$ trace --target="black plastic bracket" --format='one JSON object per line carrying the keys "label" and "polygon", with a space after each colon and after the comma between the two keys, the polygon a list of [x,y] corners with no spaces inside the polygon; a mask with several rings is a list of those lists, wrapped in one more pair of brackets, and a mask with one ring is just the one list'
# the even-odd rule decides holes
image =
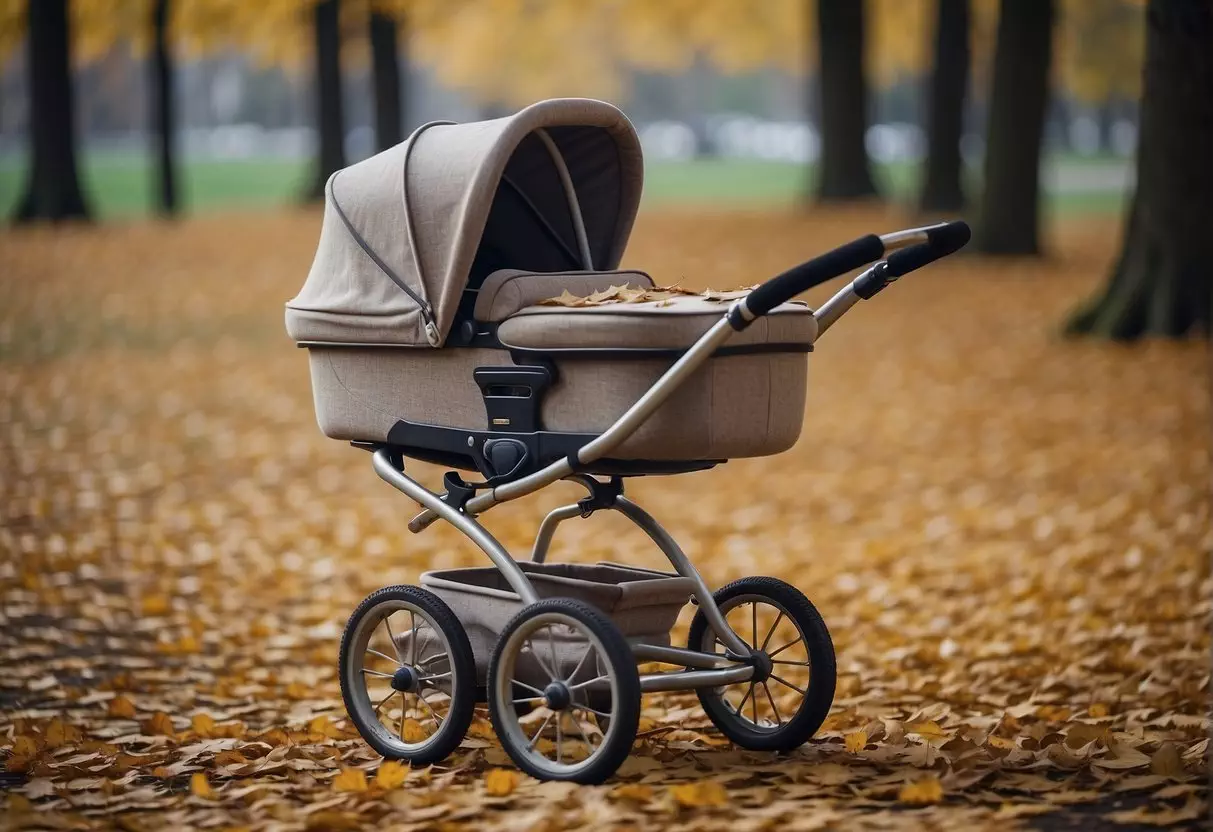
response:
{"label": "black plastic bracket", "polygon": [[462,512],[465,505],[476,494],[477,484],[467,483],[457,472],[449,471],[444,474],[443,482],[446,493],[442,499],[446,503]]}
{"label": "black plastic bracket", "polygon": [[531,433],[542,429],[540,415],[543,394],[555,380],[549,367],[541,365],[528,366],[478,367],[473,372],[473,376],[482,393],[490,432]]}
{"label": "black plastic bracket", "polygon": [[577,504],[581,510],[581,517],[588,518],[594,511],[613,507],[617,498],[622,494],[624,489],[622,476],[612,476],[608,481],[602,481],[589,477],[586,485],[590,491],[589,495],[579,500]]}

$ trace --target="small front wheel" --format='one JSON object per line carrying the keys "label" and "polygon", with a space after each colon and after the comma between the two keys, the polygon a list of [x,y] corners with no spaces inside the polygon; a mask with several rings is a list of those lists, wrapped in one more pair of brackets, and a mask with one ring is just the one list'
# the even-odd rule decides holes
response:
{"label": "small front wheel", "polygon": [[467,635],[453,612],[441,599],[426,590],[411,586],[390,586],[374,592],[361,603],[350,618],[343,635],[339,660],[340,686],[349,717],[368,744],[384,757],[422,764],[436,763],[449,755],[464,738],[475,708],[476,672],[473,653]]}
{"label": "small front wheel", "polygon": [[[697,693],[702,706],[714,725],[734,743],[749,750],[790,751],[807,742],[824,722],[832,703],[836,684],[835,653],[828,630],[816,608],[795,586],[771,577],[747,577],[729,584],[713,595],[729,627],[754,651],[756,672],[750,680],[716,688],[701,688]],[[709,624],[702,610],[697,611],[690,627],[689,649],[706,653],[725,654],[725,648]]]}
{"label": "small front wheel", "polygon": [[[488,696],[491,721],[505,751],[523,771],[541,780],[564,780],[585,784],[598,784],[610,777],[629,754],[638,726],[641,692],[635,660],[622,633],[603,613],[581,601],[559,598],[542,600],[522,609],[503,630],[492,655],[488,673]],[[524,705],[532,705],[532,710],[521,712]]]}

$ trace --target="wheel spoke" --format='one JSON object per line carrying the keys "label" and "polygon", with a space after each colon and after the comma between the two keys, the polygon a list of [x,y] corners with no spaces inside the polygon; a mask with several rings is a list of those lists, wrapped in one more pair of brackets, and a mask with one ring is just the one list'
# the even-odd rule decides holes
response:
{"label": "wheel spoke", "polygon": [[389,656],[374,649],[368,647],[366,651],[374,655],[384,659],[392,662],[398,665],[402,663],[398,661]]}
{"label": "wheel spoke", "polygon": [[374,710],[376,715],[378,716],[385,703],[394,696],[397,692],[393,689],[375,706]]}
{"label": "wheel spoke", "polygon": [[540,667],[549,677],[549,681],[554,681],[557,677],[556,673],[545,663],[536,647],[532,637],[528,637],[525,643],[530,645],[531,653]]}
{"label": "wheel spoke", "polygon": [[772,660],[772,664],[780,664],[803,667],[811,667],[811,662],[806,661],[804,662],[800,662],[785,660]]}
{"label": "wheel spoke", "polygon": [[363,673],[378,677],[390,679],[394,678],[393,674],[388,674],[384,673],[364,667],[362,670]]}
{"label": "wheel spoke", "polygon": [[807,691],[785,680],[772,672],[768,677],[798,692],[803,696],[807,696]]}
{"label": "wheel spoke", "polygon": [[401,692],[402,708],[398,731],[400,739],[402,743],[406,742],[405,737],[405,732],[404,728],[408,709],[407,698],[404,692]]}
{"label": "wheel spoke", "polygon": [[552,625],[549,624],[547,628],[551,662],[552,680],[554,681],[559,678],[559,663],[557,659]]}
{"label": "wheel spoke", "polygon": [[545,696],[543,691],[517,679],[511,679],[511,683],[539,695],[541,697]]}
{"label": "wheel spoke", "polygon": [[587,647],[581,658],[572,672],[565,681],[566,684],[571,684],[573,680],[584,665],[586,659],[594,649],[591,644],[587,643]]}
{"label": "wheel spoke", "polygon": [[750,694],[753,694],[751,701],[751,709],[753,718],[752,721],[757,727],[758,723],[758,699],[756,693],[755,682],[750,682]]}
{"label": "wheel spoke", "polygon": [[528,749],[534,748],[538,740],[550,722],[552,717],[555,713],[554,711],[550,711],[548,715],[544,720],[537,732],[532,736],[528,744]]}
{"label": "wheel spoke", "polygon": [[586,687],[591,684],[605,680],[609,680],[609,676],[605,675],[601,675],[592,679],[579,683],[570,686],[570,690],[578,690]]}
{"label": "wheel spoke", "polygon": [[777,725],[781,726],[783,722],[782,718],[774,699],[765,680],[762,684],[767,699],[775,715]]}
{"label": "wheel spoke", "polygon": [[416,617],[414,612],[410,609],[410,621],[411,625],[410,636],[410,665],[415,665],[417,656],[417,634]]}
{"label": "wheel spoke", "polygon": [[451,677],[452,673],[449,671],[443,673],[427,676],[419,677],[418,682],[427,682],[436,680],[447,679]]}
{"label": "wheel spoke", "polygon": [[750,682],[748,690],[736,709],[737,714],[744,719],[743,711],[747,701],[754,692],[754,684]]}
{"label": "wheel spoke", "polygon": [[435,720],[440,729],[444,720],[440,717],[424,697],[420,693],[416,694],[418,700],[424,705],[427,710]]}
{"label": "wheel spoke", "polygon": [[575,704],[573,707],[586,711],[600,717],[609,719],[613,715],[610,713],[605,713],[586,705]]}
{"label": "wheel spoke", "polygon": [[403,665],[404,659],[400,652],[399,646],[394,637],[390,624],[391,612],[387,612],[382,619],[389,636],[389,640],[393,647],[393,651],[396,655],[398,664]]}
{"label": "wheel spoke", "polygon": [[751,646],[757,649],[758,643],[757,609],[757,603],[751,602],[752,636]]}
{"label": "wheel spoke", "polygon": [[772,659],[777,655],[788,649],[798,643],[802,643],[803,639],[798,633],[798,637],[768,654],[768,658]]}
{"label": "wheel spoke", "polygon": [[595,752],[595,747],[583,729],[580,720],[576,718],[575,710],[579,709],[577,705],[573,705],[574,713],[570,714],[573,722],[583,740],[589,749],[589,756],[592,756]]}
{"label": "wheel spoke", "polygon": [[778,625],[784,616],[783,610],[781,609],[775,621],[770,628],[759,649],[765,651],[778,626]]}
{"label": "wheel spoke", "polygon": [[511,700],[511,704],[523,704],[535,702],[540,701],[544,701],[544,697],[540,696],[536,697],[530,697],[518,699]]}

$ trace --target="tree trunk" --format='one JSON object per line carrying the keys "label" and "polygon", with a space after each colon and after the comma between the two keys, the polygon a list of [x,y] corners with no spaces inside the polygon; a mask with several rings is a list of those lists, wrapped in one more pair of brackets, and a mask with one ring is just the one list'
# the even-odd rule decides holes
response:
{"label": "tree trunk", "polygon": [[31,164],[25,192],[15,216],[17,223],[40,219],[55,221],[73,218],[87,218],[89,214],[80,189],[76,153],[73,84],[71,70],[68,0],[38,0],[28,3],[28,70],[30,89],[30,121]]}
{"label": "tree trunk", "polygon": [[840,201],[876,196],[877,192],[871,173],[865,143],[867,120],[867,92],[864,71],[864,4],[858,0],[817,0],[818,38],[820,61],[820,129],[822,138],[817,193],[819,201]]}
{"label": "tree trunk", "polygon": [[981,209],[974,239],[976,249],[989,254],[1028,255],[1039,253],[1039,170],[1049,92],[1049,79],[1052,51],[1053,0],[1003,0],[1000,9],[987,134]]}
{"label": "tree trunk", "polygon": [[321,0],[314,8],[316,111],[318,135],[318,156],[316,162],[316,176],[308,192],[309,200],[323,200],[326,183],[331,174],[345,166],[344,139],[344,123],[342,99],[342,83],[340,61],[340,0]]}
{"label": "tree trunk", "polygon": [[370,37],[372,56],[376,138],[379,151],[389,148],[403,141],[403,116],[401,100],[401,65],[399,57],[400,41],[397,20],[390,16],[373,12],[370,17]]}
{"label": "tree trunk", "polygon": [[1213,5],[1207,0],[1150,0],[1147,11],[1147,41],[1140,115],[1140,137],[1137,153],[1137,185],[1128,216],[1121,255],[1104,290],[1071,318],[1066,329],[1072,334],[1091,334],[1126,341],[1150,335],[1177,337],[1198,329],[1208,334],[1213,317],[1213,266],[1204,250],[1213,236],[1213,39]]}
{"label": "tree trunk", "polygon": [[178,207],[175,170],[174,135],[175,119],[173,62],[168,36],[168,25],[171,0],[156,0],[153,9],[153,44],[151,66],[151,86],[153,97],[152,117],[154,126],[158,168],[158,180],[156,184],[156,205],[161,213],[166,216],[176,215]]}
{"label": "tree trunk", "polygon": [[924,183],[919,206],[923,212],[959,211],[965,203],[962,181],[962,159],[960,149],[963,127],[964,106],[970,66],[969,28],[970,24],[969,0],[938,0],[934,66],[928,94],[928,115],[927,120],[928,150]]}

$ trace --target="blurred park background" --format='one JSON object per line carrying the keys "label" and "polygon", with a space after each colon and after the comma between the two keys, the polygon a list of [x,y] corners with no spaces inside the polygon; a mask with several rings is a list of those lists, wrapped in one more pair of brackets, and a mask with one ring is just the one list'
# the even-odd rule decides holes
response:
{"label": "blurred park background", "polygon": [[[873,193],[908,206],[919,201],[932,134],[968,194],[977,194],[986,145],[999,10],[996,0],[945,2],[871,0],[864,17],[843,7],[829,42],[838,46],[836,79],[818,42],[819,19],[813,3],[804,0],[541,3],[501,0],[450,3],[442,0],[273,0],[255,4],[226,0],[72,0],[64,26],[68,26],[80,187],[90,215],[126,219],[173,208],[187,213],[289,204],[301,198],[322,167],[361,159],[427,120],[488,118],[541,98],[571,95],[609,99],[630,114],[645,141],[648,204],[769,207],[804,201],[812,192],[833,134],[870,158]],[[1046,73],[1051,93],[1041,116],[1010,127],[1027,146],[1043,135],[1042,184],[1049,215],[1120,212],[1133,181],[1143,47],[1144,4],[1130,0],[1061,0],[1027,5],[1023,25],[1054,33],[1052,51],[1026,34],[1015,60]],[[30,82],[23,0],[4,0],[0,28],[0,211],[9,216],[17,206],[29,167]],[[823,118],[833,83],[851,120]],[[940,181],[933,202],[956,203],[956,183]],[[155,185],[171,165],[175,187],[167,204]],[[1005,94],[1030,96],[1029,70]],[[862,195],[866,182],[847,182],[841,195]],[[932,131],[932,88],[938,101]]]}
{"label": "blurred park background", "polygon": [[[0,668],[0,827],[277,828],[630,828],[659,824],[696,828],[1189,828],[1208,818],[1210,527],[1209,239],[1213,239],[1213,2],[1184,0],[0,0]],[[422,122],[499,117],[543,97],[600,96],[623,107],[643,137],[645,197],[624,265],[689,288],[748,286],[858,235],[962,216],[976,232],[967,251],[901,281],[833,327],[810,358],[810,391],[800,443],[787,453],[681,477],[629,481],[628,492],[664,521],[715,587],[745,574],[770,573],[799,585],[822,611],[839,652],[839,696],[817,739],[782,759],[731,750],[686,694],[646,697],[640,739],[616,781],[592,790],[485,776],[509,764],[483,716],[446,765],[379,778],[380,761],[346,724],[334,671],[341,624],[367,592],[435,568],[483,563],[450,527],[409,535],[410,504],[375,478],[366,455],[324,438],[315,425],[306,358],[282,332],[282,305],[304,283],[320,230],[319,187],[332,171],[401,141]],[[600,518],[561,529],[556,557],[662,565],[633,532]],[[506,546],[525,549],[547,507],[535,499],[497,510],[487,524]]]}

